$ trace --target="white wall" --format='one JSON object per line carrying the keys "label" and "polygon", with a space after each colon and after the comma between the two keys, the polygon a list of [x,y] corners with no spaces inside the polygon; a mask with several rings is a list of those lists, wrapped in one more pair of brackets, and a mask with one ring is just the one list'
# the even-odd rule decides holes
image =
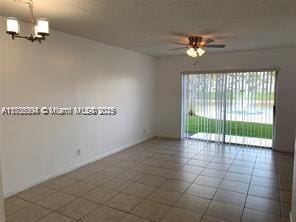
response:
{"label": "white wall", "polygon": [[296,151],[295,153],[296,149],[296,134],[295,134],[294,157],[293,175],[293,179],[292,194],[291,211],[290,214],[290,222],[295,222],[296,218]]}
{"label": "white wall", "polygon": [[[56,31],[52,31],[50,37],[42,45],[19,39],[12,41],[2,28],[0,34],[1,53],[0,58],[1,63],[0,84],[1,106],[99,106],[108,105],[116,107],[119,114],[113,117],[83,116],[61,116],[57,117],[49,116],[16,116],[12,117],[0,116],[2,130],[1,153],[3,180],[3,188],[5,196],[9,195],[66,170],[80,165],[121,148],[140,141],[154,135],[154,111],[156,60],[152,57]],[[75,151],[78,147],[82,150],[81,156],[76,158]],[[142,133],[145,128],[146,133]]]}
{"label": "white wall", "polygon": [[5,222],[5,218],[4,207],[3,192],[2,187],[2,181],[1,168],[0,171],[0,222]]}
{"label": "white wall", "polygon": [[181,132],[181,71],[202,71],[236,69],[255,69],[280,67],[278,78],[277,94],[278,98],[277,114],[278,118],[276,124],[276,136],[275,145],[276,149],[282,151],[293,152],[293,145],[296,120],[296,84],[296,65],[295,60],[296,48],[284,48],[280,49],[252,51],[221,53],[209,53],[200,58],[198,65],[194,66],[194,61],[186,56],[176,56],[160,58],[158,62],[157,89],[157,114],[156,123],[157,135],[169,137],[180,138]]}

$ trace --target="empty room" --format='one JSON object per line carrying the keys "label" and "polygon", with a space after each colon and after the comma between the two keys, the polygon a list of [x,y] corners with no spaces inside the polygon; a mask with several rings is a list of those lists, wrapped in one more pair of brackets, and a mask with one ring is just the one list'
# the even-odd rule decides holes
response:
{"label": "empty room", "polygon": [[294,166],[294,151],[296,147],[296,0],[9,0],[0,0],[0,222],[296,222],[296,179],[293,184]]}

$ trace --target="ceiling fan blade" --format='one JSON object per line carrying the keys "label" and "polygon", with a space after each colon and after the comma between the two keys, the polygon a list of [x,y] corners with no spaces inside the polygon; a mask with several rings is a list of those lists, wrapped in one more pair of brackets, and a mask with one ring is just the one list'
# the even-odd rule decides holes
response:
{"label": "ceiling fan blade", "polygon": [[168,50],[170,51],[174,51],[184,49],[188,48],[186,47],[180,47],[178,48],[174,48]]}
{"label": "ceiling fan blade", "polygon": [[184,45],[188,46],[188,44],[187,43],[183,43],[173,42],[173,44]]}
{"label": "ceiling fan blade", "polygon": [[203,47],[210,48],[225,48],[226,45],[224,44],[213,44],[211,45],[206,45]]}
{"label": "ceiling fan blade", "polygon": [[205,42],[207,43],[211,43],[215,41],[216,40],[210,39],[206,39]]}

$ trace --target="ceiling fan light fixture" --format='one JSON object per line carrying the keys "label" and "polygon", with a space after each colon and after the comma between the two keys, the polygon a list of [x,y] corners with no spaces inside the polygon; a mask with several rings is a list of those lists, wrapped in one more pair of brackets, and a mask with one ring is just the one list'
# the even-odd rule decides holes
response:
{"label": "ceiling fan light fixture", "polygon": [[197,50],[197,54],[200,56],[204,55],[206,51],[207,50],[201,49],[203,48],[198,48]]}
{"label": "ceiling fan light fixture", "polygon": [[198,54],[196,50],[192,47],[190,47],[190,48],[186,50],[186,54],[189,56],[194,58],[198,56]]}
{"label": "ceiling fan light fixture", "polygon": [[13,17],[9,17],[8,19],[7,17],[6,25],[7,25],[6,29],[6,33],[13,35],[16,35],[20,33],[20,28],[19,23],[17,19]]}

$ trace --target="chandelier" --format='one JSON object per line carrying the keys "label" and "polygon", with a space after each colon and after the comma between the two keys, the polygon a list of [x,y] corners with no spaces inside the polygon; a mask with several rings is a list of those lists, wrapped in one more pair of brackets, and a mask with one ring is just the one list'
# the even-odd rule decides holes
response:
{"label": "chandelier", "polygon": [[29,19],[30,33],[27,35],[21,35],[20,32],[20,26],[19,22],[17,18],[11,17],[7,18],[6,25],[7,25],[6,32],[6,33],[11,35],[12,39],[19,38],[26,39],[32,42],[38,41],[40,43],[46,39],[46,36],[50,35],[49,34],[49,22],[47,19],[43,18],[36,18],[34,17],[33,8],[33,0],[14,0],[21,3],[26,4],[29,9],[30,15],[29,14]]}

